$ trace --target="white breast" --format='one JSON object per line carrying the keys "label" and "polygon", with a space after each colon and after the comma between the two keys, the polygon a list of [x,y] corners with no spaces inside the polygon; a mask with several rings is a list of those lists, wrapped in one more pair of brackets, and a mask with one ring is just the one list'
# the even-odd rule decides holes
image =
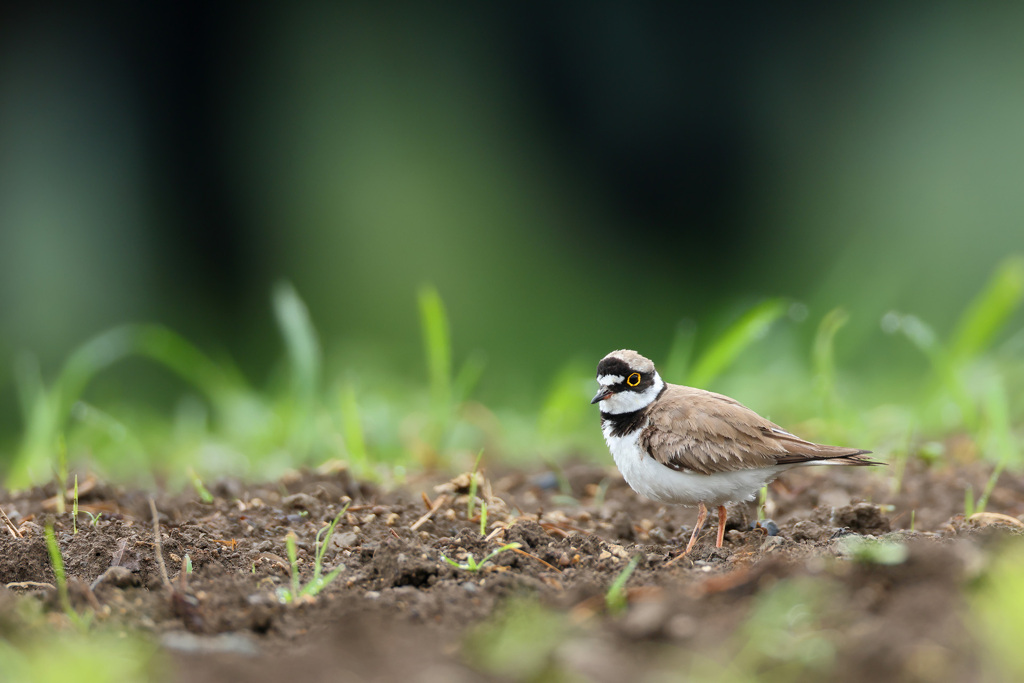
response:
{"label": "white breast", "polygon": [[641,449],[638,443],[642,428],[622,437],[612,436],[612,423],[605,421],[602,425],[602,431],[609,449],[620,472],[633,490],[642,495],[658,502],[694,506],[701,502],[708,506],[716,506],[728,503],[752,500],[759,490],[790,466],[778,466],[750,469],[706,475],[693,472],[681,472],[662,465]]}

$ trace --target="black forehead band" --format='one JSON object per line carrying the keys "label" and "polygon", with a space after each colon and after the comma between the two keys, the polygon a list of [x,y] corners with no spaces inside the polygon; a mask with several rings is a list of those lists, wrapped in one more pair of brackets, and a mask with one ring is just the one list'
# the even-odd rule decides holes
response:
{"label": "black forehead band", "polygon": [[629,366],[627,363],[617,358],[605,358],[599,364],[597,371],[597,376],[606,375],[618,375],[624,378],[630,374],[637,371]]}

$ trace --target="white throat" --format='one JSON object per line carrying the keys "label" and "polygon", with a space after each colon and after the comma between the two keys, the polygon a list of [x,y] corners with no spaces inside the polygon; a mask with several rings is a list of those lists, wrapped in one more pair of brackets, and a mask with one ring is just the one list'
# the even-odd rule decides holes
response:
{"label": "white throat", "polygon": [[656,371],[653,384],[643,392],[624,391],[613,394],[600,402],[600,411],[608,414],[617,414],[630,413],[647,407],[655,400],[664,387],[664,383]]}

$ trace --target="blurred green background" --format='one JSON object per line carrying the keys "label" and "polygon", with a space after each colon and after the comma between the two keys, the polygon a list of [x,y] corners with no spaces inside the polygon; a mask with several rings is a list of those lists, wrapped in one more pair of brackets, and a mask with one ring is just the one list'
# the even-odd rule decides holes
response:
{"label": "blurred green background", "polygon": [[[0,470],[32,450],[117,459],[127,452],[230,469],[257,454],[311,453],[309,461],[414,450],[470,423],[457,442],[474,451],[498,433],[505,452],[527,456],[572,433],[564,450],[601,448],[595,410],[587,404],[596,362],[612,348],[632,347],[657,361],[670,381],[693,379],[688,360],[705,356],[757,305],[777,306],[737,352],[701,378],[777,419],[807,420],[828,406],[833,389],[854,416],[811,431],[852,440],[860,408],[915,401],[941,371],[916,323],[937,339],[964,339],[964,312],[1000,271],[1004,303],[971,350],[1003,359],[976,392],[970,375],[959,379],[980,407],[994,376],[1011,426],[1024,403],[1019,261],[1004,259],[1024,250],[1024,5],[939,3],[841,5],[500,3],[430,6],[419,3],[255,3],[121,6],[106,10],[66,2],[60,13],[28,6],[0,10]],[[196,346],[215,372],[185,353],[163,364],[195,370],[193,381],[140,359],[84,365],[80,391],[53,398],[64,364],[87,339],[130,321],[160,323]],[[451,333],[427,362],[421,332],[435,287]],[[914,419],[900,417],[880,430],[893,439],[916,430]],[[966,407],[946,427],[972,426]],[[463,410],[471,395],[486,414]]]}

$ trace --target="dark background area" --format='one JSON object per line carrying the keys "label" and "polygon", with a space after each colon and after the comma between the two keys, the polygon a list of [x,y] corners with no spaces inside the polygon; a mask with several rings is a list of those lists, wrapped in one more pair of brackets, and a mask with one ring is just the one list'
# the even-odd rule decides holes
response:
{"label": "dark background area", "polygon": [[72,348],[92,335],[125,321],[159,321],[213,352],[230,355],[255,382],[263,381],[282,352],[268,300],[273,282],[287,278],[306,300],[333,365],[380,362],[396,372],[424,376],[414,295],[420,283],[435,283],[449,308],[457,357],[479,348],[489,357],[483,395],[526,403],[568,359],[598,359],[611,348],[634,347],[658,359],[683,318],[712,331],[764,296],[787,296],[808,306],[807,338],[823,313],[838,305],[852,311],[845,362],[865,364],[878,357],[879,319],[888,309],[911,310],[942,329],[949,326],[1003,254],[1023,247],[1024,179],[1024,10],[1018,5],[936,3],[844,5],[503,3],[430,7],[416,3],[184,3],[117,6],[4,7],[0,19],[0,415],[17,430],[12,366],[29,353],[49,378]]}

